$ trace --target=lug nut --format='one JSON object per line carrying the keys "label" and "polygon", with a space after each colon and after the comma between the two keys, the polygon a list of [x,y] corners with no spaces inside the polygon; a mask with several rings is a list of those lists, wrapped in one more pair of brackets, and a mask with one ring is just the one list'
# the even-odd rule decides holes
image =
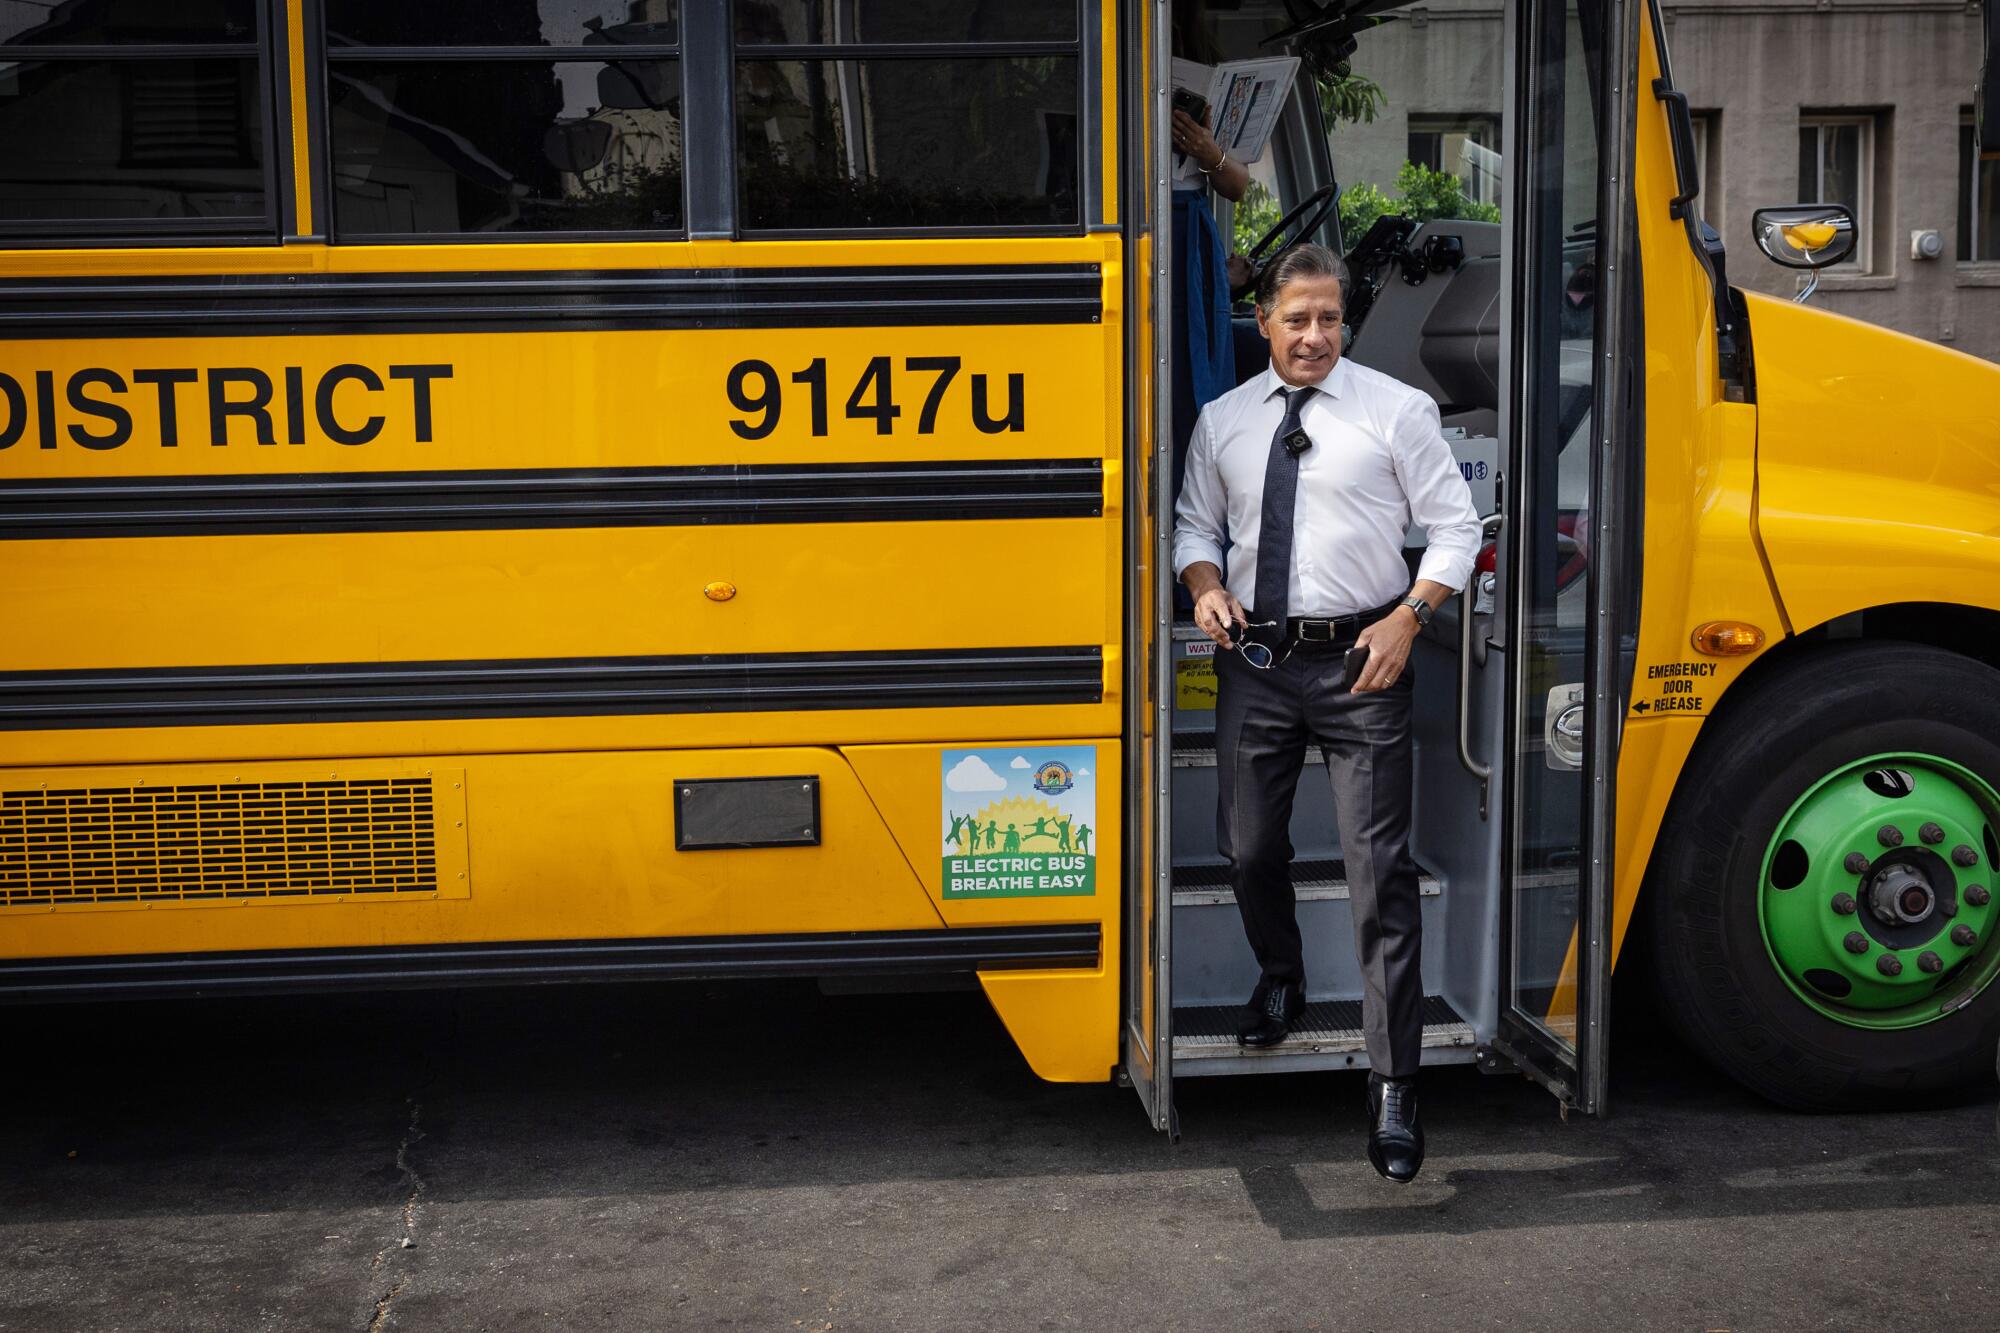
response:
{"label": "lug nut", "polygon": [[1885,847],[1893,848],[1902,845],[1904,838],[1900,830],[1895,825],[1884,825],[1877,832],[1878,841]]}
{"label": "lug nut", "polygon": [[1926,950],[1919,955],[1918,964],[1920,970],[1926,973],[1936,973],[1942,970],[1943,964],[1941,959],[1936,953]]}
{"label": "lug nut", "polygon": [[1831,901],[1832,910],[1837,914],[1845,916],[1854,914],[1857,909],[1857,903],[1854,897],[1847,893],[1843,892],[1835,894]]}
{"label": "lug nut", "polygon": [[1953,862],[1958,866],[1968,868],[1978,864],[1978,854],[1971,846],[1963,844],[1956,845],[1951,854]]}
{"label": "lug nut", "polygon": [[1945,832],[1940,826],[1933,822],[1927,822],[1919,829],[1919,837],[1923,843],[1934,845],[1942,842],[1945,837]]}
{"label": "lug nut", "polygon": [[1867,936],[1857,930],[1846,934],[1844,941],[1844,946],[1850,953],[1859,954],[1866,953],[1870,947]]}
{"label": "lug nut", "polygon": [[1984,886],[1975,884],[1966,887],[1963,892],[1965,900],[1971,905],[1977,907],[1986,906],[1990,900],[1990,893]]}
{"label": "lug nut", "polygon": [[1950,940],[1956,945],[1963,948],[1969,948],[1977,942],[1977,933],[1970,925],[1959,924],[1950,931]]}
{"label": "lug nut", "polygon": [[1901,961],[1893,954],[1885,954],[1877,958],[1877,968],[1880,973],[1886,976],[1892,977],[1900,975],[1903,969]]}
{"label": "lug nut", "polygon": [[1844,868],[1849,874],[1860,875],[1867,873],[1870,865],[1869,857],[1859,852],[1853,852],[1848,854],[1844,861]]}

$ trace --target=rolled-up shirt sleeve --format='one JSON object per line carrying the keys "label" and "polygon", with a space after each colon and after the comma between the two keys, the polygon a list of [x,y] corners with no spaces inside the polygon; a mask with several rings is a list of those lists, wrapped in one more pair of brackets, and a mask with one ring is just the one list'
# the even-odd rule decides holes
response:
{"label": "rolled-up shirt sleeve", "polygon": [[1441,431],[1441,419],[1435,403],[1428,395],[1415,394],[1397,415],[1393,459],[1411,511],[1411,520],[1427,529],[1427,545],[1416,576],[1421,580],[1430,580],[1457,591],[1466,588],[1479,545],[1481,528],[1468,486]]}
{"label": "rolled-up shirt sleeve", "polygon": [[1211,414],[1205,409],[1199,417],[1191,438],[1181,490],[1176,501],[1172,561],[1176,579],[1193,563],[1208,561],[1223,571],[1227,517],[1227,495],[1217,467],[1211,429]]}

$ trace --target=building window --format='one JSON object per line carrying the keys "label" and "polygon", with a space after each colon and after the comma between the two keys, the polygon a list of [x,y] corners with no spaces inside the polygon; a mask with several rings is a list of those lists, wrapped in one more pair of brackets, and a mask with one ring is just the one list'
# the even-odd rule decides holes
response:
{"label": "building window", "polygon": [[1694,111],[1691,116],[1695,154],[1696,180],[1700,188],[1698,207],[1703,218],[1720,229],[1723,217],[1720,193],[1719,128],[1719,111]]}
{"label": "building window", "polygon": [[1874,116],[1863,114],[1801,116],[1799,134],[1799,201],[1844,204],[1854,215],[1857,246],[1852,256],[1836,267],[1854,266],[1865,272],[1872,271],[1871,234],[1875,220],[1868,204],[1872,201],[1876,128]]}
{"label": "building window", "polygon": [[528,0],[503,6],[478,0],[324,0],[330,149],[333,165],[333,225],[342,239],[450,238],[487,233],[564,235],[677,233],[684,225],[678,0]]}
{"label": "building window", "polygon": [[1080,224],[1080,21],[1077,0],[1011,0],[1007,4],[947,5],[928,0],[897,0],[857,5],[830,0],[734,0],[735,134],[742,229],[753,233],[987,228],[1030,231],[1073,230]]}
{"label": "building window", "polygon": [[1468,200],[1499,206],[1501,199],[1501,126],[1499,117],[1486,114],[1459,115],[1413,115],[1408,119],[1407,160],[1435,171],[1456,175],[1463,183]]}
{"label": "building window", "polygon": [[2000,158],[1991,157],[1981,160],[1977,153],[1972,115],[1968,110],[1962,120],[1959,133],[1958,219],[1957,260],[1962,263],[2000,261]]}
{"label": "building window", "polygon": [[62,4],[0,4],[0,236],[139,241],[209,237],[276,239],[274,181],[268,160],[266,0],[215,0],[199,6],[136,5],[110,0],[72,0]]}

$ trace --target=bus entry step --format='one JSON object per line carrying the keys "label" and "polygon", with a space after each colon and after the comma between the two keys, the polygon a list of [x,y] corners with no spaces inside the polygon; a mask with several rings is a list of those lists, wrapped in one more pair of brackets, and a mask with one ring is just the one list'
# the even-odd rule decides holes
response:
{"label": "bus entry step", "polygon": [[[1175,1008],[1173,1016],[1174,1077],[1367,1067],[1360,1000],[1310,1002],[1286,1041],[1274,1047],[1256,1049],[1239,1046],[1235,1038],[1241,1004]],[[1423,1064],[1471,1063],[1476,1043],[1473,1029],[1443,996],[1431,995],[1424,999]]]}

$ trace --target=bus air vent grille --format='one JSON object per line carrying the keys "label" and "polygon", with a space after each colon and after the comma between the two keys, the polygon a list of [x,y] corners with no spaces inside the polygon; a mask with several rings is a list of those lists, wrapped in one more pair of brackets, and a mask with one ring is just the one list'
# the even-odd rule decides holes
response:
{"label": "bus air vent grille", "polygon": [[305,899],[350,895],[432,893],[439,889],[434,777],[427,775],[0,791],[0,907],[46,907],[59,905]]}

